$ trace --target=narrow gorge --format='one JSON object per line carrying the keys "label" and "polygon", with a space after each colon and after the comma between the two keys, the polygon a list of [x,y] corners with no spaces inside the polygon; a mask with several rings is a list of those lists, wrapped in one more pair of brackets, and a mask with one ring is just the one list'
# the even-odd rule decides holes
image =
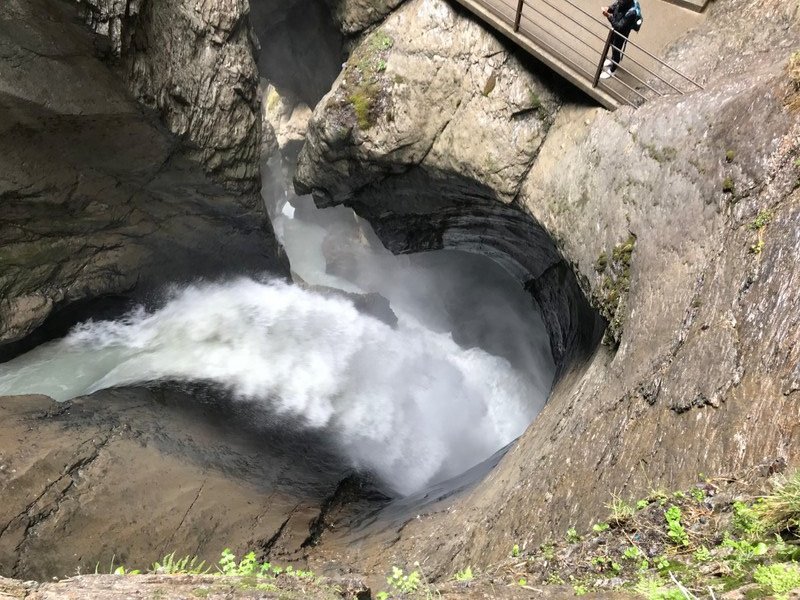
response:
{"label": "narrow gorge", "polygon": [[[0,493],[0,598],[247,597],[474,598],[743,598],[737,587],[765,585],[750,572],[735,573],[738,585],[691,577],[674,566],[711,543],[696,528],[733,519],[734,507],[798,477],[800,431],[800,8],[795,0],[715,0],[700,13],[658,0],[643,1],[644,31],[670,10],[651,50],[698,87],[610,111],[459,4],[448,0],[8,0],[0,25]],[[647,544],[619,507],[631,504],[664,520],[653,491],[703,489],[697,508],[684,510],[688,548]],[[203,562],[233,579],[162,565],[135,576],[170,554]],[[648,564],[632,575],[614,558],[614,534]],[[251,557],[268,579],[219,556],[223,549]],[[800,513],[778,537],[793,544]],[[729,568],[719,532],[719,564]],[[578,564],[584,538],[592,556]]]}

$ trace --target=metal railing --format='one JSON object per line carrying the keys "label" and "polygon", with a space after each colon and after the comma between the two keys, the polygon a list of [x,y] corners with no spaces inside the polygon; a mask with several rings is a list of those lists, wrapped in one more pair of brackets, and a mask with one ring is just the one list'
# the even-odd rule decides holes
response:
{"label": "metal railing", "polygon": [[[594,16],[570,0],[459,0],[466,4],[475,3],[512,28],[514,34],[524,37],[528,42],[543,49],[585,80],[587,87],[601,89],[621,104],[637,106],[650,98],[671,94],[683,94],[702,88],[700,84],[639,45],[630,38],[614,32],[609,23]],[[624,40],[623,60],[618,63],[608,56],[615,34]],[[614,78],[600,79],[606,60],[610,60],[617,68]]]}

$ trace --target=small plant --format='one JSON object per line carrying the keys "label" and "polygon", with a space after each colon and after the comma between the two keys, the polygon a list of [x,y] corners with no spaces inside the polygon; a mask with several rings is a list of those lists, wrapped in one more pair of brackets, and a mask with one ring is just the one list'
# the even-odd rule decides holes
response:
{"label": "small plant", "polygon": [[550,585],[563,585],[564,581],[562,577],[556,572],[551,572],[546,579],[546,583]]}
{"label": "small plant", "polygon": [[774,489],[772,493],[759,499],[753,507],[754,513],[762,525],[764,531],[773,532],[789,531],[794,532],[800,532],[800,470],[791,476],[778,479],[774,485]]}
{"label": "small plant", "polygon": [[572,543],[576,543],[580,542],[581,538],[578,534],[576,528],[569,528],[566,533],[566,538],[567,542]]}
{"label": "small plant", "polygon": [[555,548],[553,544],[543,544],[541,547],[542,556],[549,561],[555,559]]}
{"label": "small plant", "polygon": [[623,554],[624,558],[630,560],[634,560],[638,558],[640,554],[639,549],[634,546],[629,546]]}
{"label": "small plant", "polygon": [[236,557],[229,548],[225,548],[222,553],[218,564],[218,568],[223,575],[230,576],[249,576],[254,575],[258,564],[256,558],[255,553],[251,552],[245,555],[240,562],[236,562]]}
{"label": "small plant", "polygon": [[693,557],[695,561],[702,563],[708,562],[712,559],[710,550],[704,546],[702,546],[693,553]]}
{"label": "small plant", "polygon": [[517,582],[517,583],[519,586],[523,586],[527,585],[527,579],[521,576]]}
{"label": "small plant", "polygon": [[619,498],[615,498],[611,503],[605,506],[611,511],[611,513],[608,519],[616,524],[620,524],[625,522],[633,516],[635,511],[634,511],[633,507],[623,500]]}
{"label": "small plant", "polygon": [[511,551],[511,556],[515,558],[519,556],[520,554],[520,548],[518,544],[514,544]]}
{"label": "small plant", "polygon": [[731,177],[727,177],[723,180],[722,187],[722,191],[727,194],[733,194],[735,190],[735,185],[733,180]]}
{"label": "small plant", "polygon": [[189,574],[193,575],[206,574],[211,571],[211,567],[206,567],[205,561],[198,562],[198,556],[187,556],[176,559],[174,551],[164,557],[160,562],[156,562],[152,565],[151,569],[154,573],[171,575],[178,574]]}
{"label": "small plant", "polygon": [[674,505],[669,507],[665,513],[665,518],[667,525],[667,535],[676,545],[683,546],[689,546],[689,540],[687,532],[681,523],[682,514],[680,508]]}
{"label": "small plant", "polygon": [[660,506],[664,506],[668,500],[669,496],[666,492],[661,489],[655,489],[650,491],[649,500],[653,502],[658,502]]}
{"label": "small plant", "polygon": [[760,255],[763,250],[765,246],[764,240],[759,236],[759,238],[756,243],[750,246],[750,252],[755,255]]}
{"label": "small plant", "polygon": [[594,556],[590,561],[591,564],[600,567],[601,570],[606,564],[609,560],[608,557],[604,556]]}
{"label": "small plant", "polygon": [[652,577],[648,577],[642,576],[634,587],[634,591],[648,600],[685,600],[686,597],[677,589],[670,589],[662,578],[658,576]]}
{"label": "small plant", "polygon": [[670,563],[667,557],[661,555],[655,559],[655,566],[657,570],[662,571],[669,569]]}
{"label": "small plant", "polygon": [[673,494],[673,498],[677,500],[682,500],[686,498],[686,494],[684,492],[680,491],[675,491]]}
{"label": "small plant", "polygon": [[749,229],[756,231],[760,230],[767,226],[771,222],[774,217],[774,213],[769,210],[761,210],[753,221],[748,225]]}
{"label": "small plant", "polygon": [[726,162],[731,163],[734,161],[735,157],[736,156],[734,151],[732,150],[728,150],[725,157],[726,161]]}
{"label": "small plant", "polygon": [[600,522],[602,523],[597,523],[593,525],[592,530],[595,532],[600,533],[606,531],[610,528],[609,524],[605,522]]}
{"label": "small plant", "polygon": [[585,585],[579,584],[573,586],[573,590],[575,595],[578,596],[582,596],[588,594],[588,589]]}
{"label": "small plant", "polygon": [[386,580],[388,585],[396,592],[402,594],[411,594],[417,591],[420,587],[421,577],[419,571],[413,571],[406,575],[403,570],[393,565],[391,574]]}
{"label": "small plant", "polygon": [[760,518],[756,508],[759,503],[755,503],[752,507],[741,501],[736,501],[733,505],[733,517],[732,522],[734,531],[748,538],[755,538],[761,536],[764,532],[765,527]]}
{"label": "small plant", "polygon": [[392,48],[394,44],[394,40],[391,36],[386,33],[382,31],[377,31],[374,35],[371,41],[371,44],[374,49],[380,51],[384,51]]}
{"label": "small plant", "polygon": [[696,487],[692,489],[690,493],[693,499],[700,503],[705,502],[706,496],[705,492],[701,489]]}
{"label": "small plant", "polygon": [[767,566],[762,564],[756,568],[753,575],[754,580],[765,588],[779,600],[787,598],[787,593],[800,588],[800,566],[796,563],[778,563]]}
{"label": "small plant", "polygon": [[763,542],[756,542],[752,543],[746,540],[734,540],[727,536],[723,541],[722,547],[729,550],[729,554],[725,558],[728,565],[734,573],[744,573],[749,567],[750,563],[758,557],[765,555],[769,550],[767,545]]}
{"label": "small plant", "polygon": [[636,502],[636,509],[638,510],[642,510],[648,507],[650,503],[647,499],[641,499]]}
{"label": "small plant", "polygon": [[475,578],[472,571],[471,566],[467,566],[466,568],[462,570],[457,572],[454,577],[456,581],[462,583],[466,583],[470,582]]}

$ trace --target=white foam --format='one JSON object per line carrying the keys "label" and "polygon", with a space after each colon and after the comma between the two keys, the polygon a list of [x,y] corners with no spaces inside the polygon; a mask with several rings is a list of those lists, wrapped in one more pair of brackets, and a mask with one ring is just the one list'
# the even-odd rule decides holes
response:
{"label": "white foam", "polygon": [[396,330],[357,311],[349,300],[321,295],[284,283],[240,279],[222,284],[193,285],[176,292],[164,307],[152,313],[139,310],[116,322],[90,322],[77,327],[69,336],[0,366],[0,394],[45,393],[62,400],[110,387],[166,380],[215,382],[229,390],[238,399],[261,403],[267,410],[300,418],[306,427],[328,429],[355,467],[370,469],[403,494],[414,492],[432,481],[461,473],[521,434],[545,400],[546,392],[515,372],[507,361],[477,349],[461,349],[448,334],[432,332],[406,318]]}

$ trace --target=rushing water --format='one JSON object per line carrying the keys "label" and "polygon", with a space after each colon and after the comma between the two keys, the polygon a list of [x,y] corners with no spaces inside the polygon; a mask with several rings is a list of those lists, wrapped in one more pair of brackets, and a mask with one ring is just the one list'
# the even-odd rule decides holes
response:
{"label": "rushing water", "polygon": [[74,328],[69,335],[0,366],[0,395],[39,393],[65,400],[107,388],[167,381],[214,383],[235,399],[255,405],[277,420],[324,432],[354,467],[372,472],[399,493],[409,494],[469,469],[521,434],[543,405],[549,391],[553,370],[544,330],[528,296],[499,267],[479,257],[443,252],[413,258],[393,256],[377,244],[370,229],[347,211],[317,211],[305,199],[293,199],[306,219],[296,218],[288,204],[275,218],[275,225],[290,258],[294,274],[307,283],[358,292],[378,292],[388,299],[399,320],[395,327],[357,311],[350,300],[277,281],[242,279],[219,283],[200,283],[170,290],[160,308],[149,311],[141,308],[116,321],[86,322]]}

